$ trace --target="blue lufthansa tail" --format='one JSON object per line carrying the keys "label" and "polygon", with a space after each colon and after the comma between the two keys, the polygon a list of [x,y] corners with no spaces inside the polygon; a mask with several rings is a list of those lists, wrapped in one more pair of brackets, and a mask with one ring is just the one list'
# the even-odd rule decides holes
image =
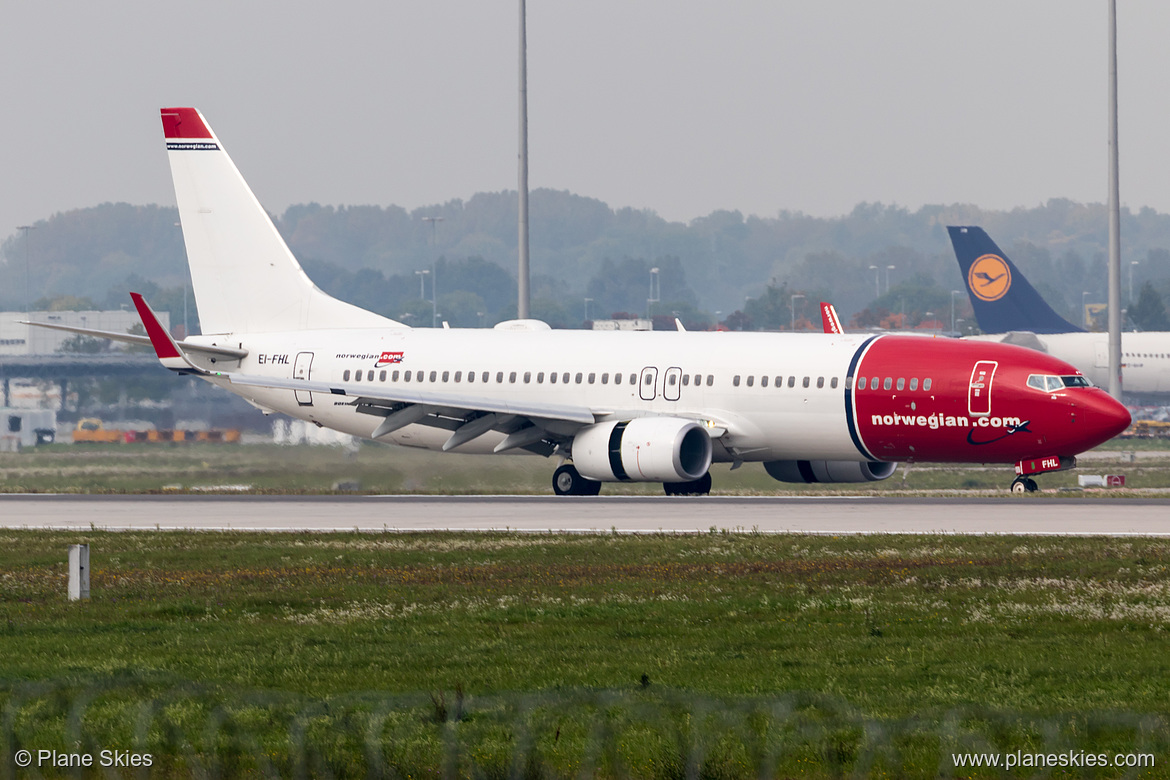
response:
{"label": "blue lufthansa tail", "polygon": [[1083,331],[1059,315],[1050,307],[982,228],[974,226],[948,226],[948,230],[980,330],[986,333],[1004,333],[1012,331],[1026,331],[1039,334],[1047,334]]}

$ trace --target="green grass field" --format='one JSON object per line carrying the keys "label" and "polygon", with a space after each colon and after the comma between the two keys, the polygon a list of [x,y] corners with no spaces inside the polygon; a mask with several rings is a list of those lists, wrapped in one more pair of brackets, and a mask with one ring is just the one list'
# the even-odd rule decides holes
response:
{"label": "green grass field", "polygon": [[[722,532],[702,535],[84,533],[10,532],[0,534],[0,755],[6,773],[17,748],[142,749],[157,757],[151,776],[219,775],[441,777],[874,777],[1001,776],[997,770],[953,770],[952,751],[1144,750],[1169,759],[1170,542],[1152,539],[949,537],[815,537]],[[93,598],[81,604],[65,601],[66,544],[91,543]],[[1161,764],[1152,770],[1055,773],[1048,776],[1170,776]]]}
{"label": "green grass field", "polygon": [[[260,445],[55,445],[0,455],[0,492],[120,493],[236,489],[252,492],[326,493],[343,483],[356,483],[360,491],[374,493],[487,494],[549,494],[557,461],[534,456],[484,456],[437,453],[369,443],[356,448]],[[1005,491],[1015,475],[1011,466],[954,466],[935,464],[904,466],[889,480],[861,485],[791,485],[774,481],[759,464],[747,464],[733,472],[726,463],[713,466],[714,493],[727,494],[884,493],[898,491],[965,490]],[[1040,476],[1039,481],[1043,490],[1076,487],[1078,474],[1126,474],[1129,489],[1170,489],[1170,451],[1150,442],[1111,442],[1103,460],[1085,460],[1077,470]],[[607,484],[602,490],[607,494],[662,494],[658,484]],[[1140,446],[1148,456],[1131,463],[1125,454]]]}

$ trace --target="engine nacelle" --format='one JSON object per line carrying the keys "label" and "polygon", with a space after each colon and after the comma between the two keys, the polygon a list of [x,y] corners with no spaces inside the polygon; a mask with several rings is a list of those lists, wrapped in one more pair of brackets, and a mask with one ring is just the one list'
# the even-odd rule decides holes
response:
{"label": "engine nacelle", "polygon": [[884,480],[892,476],[896,469],[896,463],[885,462],[847,461],[800,461],[773,461],[763,463],[768,474],[778,481],[793,483],[859,483]]}
{"label": "engine nacelle", "polygon": [[583,477],[600,481],[688,482],[700,479],[708,472],[712,461],[712,443],[706,428],[695,421],[669,417],[642,417],[627,421],[602,423],[586,427],[577,433],[572,443],[573,463]]}

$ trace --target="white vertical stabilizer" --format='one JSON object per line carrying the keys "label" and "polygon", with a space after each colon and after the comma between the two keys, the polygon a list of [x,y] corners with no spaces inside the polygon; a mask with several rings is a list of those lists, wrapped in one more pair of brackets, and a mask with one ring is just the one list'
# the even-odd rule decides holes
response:
{"label": "white vertical stabilizer", "polygon": [[202,332],[206,334],[232,333],[236,334],[314,329],[406,326],[326,295],[310,281],[201,114],[195,108],[162,108],[161,115]]}

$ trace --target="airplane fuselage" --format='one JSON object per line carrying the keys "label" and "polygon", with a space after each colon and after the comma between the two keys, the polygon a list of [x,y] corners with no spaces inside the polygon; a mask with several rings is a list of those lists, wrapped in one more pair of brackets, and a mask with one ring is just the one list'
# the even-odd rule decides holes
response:
{"label": "airplane fuselage", "polygon": [[[1078,452],[1113,435],[1112,405],[1096,387],[1070,387],[1056,393],[1038,392],[1026,383],[1030,375],[1072,376],[1076,369],[1050,356],[1010,345],[898,336],[704,332],[601,332],[583,331],[433,330],[394,328],[310,331],[190,339],[249,350],[240,362],[197,358],[202,369],[283,380],[302,380],[315,391],[236,385],[223,376],[212,380],[266,408],[369,439],[382,419],[361,411],[361,393],[429,392],[443,396],[468,396],[526,407],[545,401],[588,409],[596,422],[665,416],[702,421],[712,433],[715,461],[805,460],[999,462]],[[440,414],[423,424],[409,424],[381,438],[401,445],[440,449],[458,423],[445,428]],[[454,449],[464,452],[491,452],[504,435],[490,430]]]}

